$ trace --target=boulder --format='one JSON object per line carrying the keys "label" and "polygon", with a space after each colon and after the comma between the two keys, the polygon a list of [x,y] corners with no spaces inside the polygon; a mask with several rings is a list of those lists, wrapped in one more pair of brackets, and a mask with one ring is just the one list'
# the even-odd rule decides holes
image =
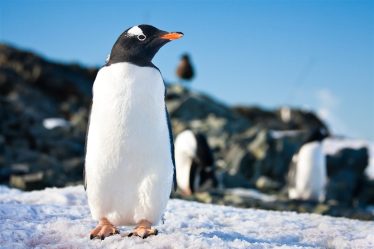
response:
{"label": "boulder", "polygon": [[301,145],[303,140],[304,135],[296,134],[280,136],[281,137],[274,137],[270,131],[262,130],[257,136],[248,146],[249,150],[255,158],[254,172],[255,172],[253,177],[257,182],[257,178],[264,176],[268,177],[274,181],[278,183],[278,186],[284,186],[286,179],[290,163],[294,154],[295,154]]}
{"label": "boulder", "polygon": [[358,203],[360,206],[373,205],[374,205],[374,180],[372,179],[368,179],[367,177],[363,177],[365,178],[359,183],[361,183],[359,188],[357,192],[358,192]]}
{"label": "boulder", "polygon": [[[63,186],[71,182],[76,182],[82,175],[80,171],[83,167],[85,139],[92,93],[92,84],[96,76],[97,69],[89,69],[73,64],[67,65],[48,61],[32,53],[24,51],[5,45],[0,45],[0,172],[0,183],[10,184],[28,190],[50,186]],[[70,125],[46,129],[43,122],[52,119],[65,120]],[[65,165],[70,165],[72,171],[63,171]],[[74,160],[79,162],[73,168]]]}
{"label": "boulder", "polygon": [[283,107],[279,109],[273,110],[268,110],[255,106],[237,106],[232,108],[234,111],[247,119],[252,123],[257,125],[259,127],[265,128],[271,130],[302,130],[307,131],[324,128],[328,132],[327,126],[312,112],[303,110],[292,109],[288,107]]}
{"label": "boulder", "polygon": [[[337,152],[336,154],[327,156],[327,171],[329,179],[326,191],[326,197],[327,201],[333,201],[345,204],[352,204],[354,199],[358,196],[358,192],[365,180],[364,172],[369,162],[369,158],[368,149],[364,147],[359,149],[345,148]],[[368,196],[361,198],[368,200],[372,199]]]}
{"label": "boulder", "polygon": [[[80,183],[82,179],[86,133],[91,105],[92,87],[98,68],[86,68],[78,65],[56,63],[29,52],[5,45],[0,46],[0,184],[6,184],[26,190],[30,190],[53,186],[63,186]],[[213,152],[221,187],[233,187],[256,188],[273,193],[282,189],[286,182],[286,177],[292,156],[298,149],[309,131],[318,128],[326,128],[325,124],[312,112],[284,107],[272,110],[257,107],[243,106],[232,108],[210,96],[190,90],[182,86],[167,84],[166,104],[171,118],[174,136],[189,128],[196,133],[204,133]],[[207,187],[208,194],[206,201],[223,204],[234,203],[239,206],[253,206],[280,210],[311,211],[336,215],[345,214],[353,217],[355,212],[347,214],[347,208],[342,208],[340,203],[349,202],[352,197],[361,205],[373,203],[374,189],[373,181],[365,178],[363,173],[368,157],[367,151],[343,151],[327,158],[330,181],[328,188],[328,195],[332,203],[337,202],[337,206],[325,202],[318,207],[311,203],[277,202],[260,204],[256,201],[250,201],[234,196],[226,197]],[[66,120],[67,125],[45,128],[43,120]]]}

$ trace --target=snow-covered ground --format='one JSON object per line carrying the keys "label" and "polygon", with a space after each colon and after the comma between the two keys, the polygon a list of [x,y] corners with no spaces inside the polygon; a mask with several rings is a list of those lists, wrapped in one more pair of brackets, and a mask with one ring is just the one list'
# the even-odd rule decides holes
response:
{"label": "snow-covered ground", "polygon": [[[211,249],[222,248],[374,248],[374,222],[367,222],[309,214],[299,214],[288,212],[267,211],[210,205],[178,200],[170,200],[165,215],[165,223],[158,225],[159,235],[143,239],[133,237],[129,238],[118,235],[110,237],[104,240],[89,240],[89,232],[96,224],[91,218],[87,204],[85,193],[82,186],[58,189],[54,188],[41,191],[24,192],[0,186],[0,248],[153,248],[207,248]],[[131,227],[121,227],[121,233],[130,231]]]}

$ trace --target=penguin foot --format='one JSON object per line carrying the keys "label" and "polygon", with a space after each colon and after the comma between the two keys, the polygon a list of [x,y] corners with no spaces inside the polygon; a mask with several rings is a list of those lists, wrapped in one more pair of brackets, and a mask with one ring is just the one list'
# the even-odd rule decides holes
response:
{"label": "penguin foot", "polygon": [[158,230],[154,228],[151,227],[151,223],[145,220],[142,220],[134,230],[134,231],[127,234],[128,237],[137,236],[143,239],[144,239],[152,235],[156,235],[158,234]]}
{"label": "penguin foot", "polygon": [[107,237],[115,234],[119,234],[120,233],[118,229],[109,222],[106,218],[102,218],[96,228],[91,231],[90,235],[90,239],[99,238],[102,240],[104,240],[106,236]]}

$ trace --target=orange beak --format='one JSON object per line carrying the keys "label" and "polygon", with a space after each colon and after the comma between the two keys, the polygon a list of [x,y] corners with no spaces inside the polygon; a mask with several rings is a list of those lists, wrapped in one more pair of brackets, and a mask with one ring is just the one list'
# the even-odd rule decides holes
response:
{"label": "orange beak", "polygon": [[183,33],[181,32],[169,32],[171,33],[167,33],[160,36],[160,38],[165,39],[171,40],[175,40],[180,38],[183,37]]}

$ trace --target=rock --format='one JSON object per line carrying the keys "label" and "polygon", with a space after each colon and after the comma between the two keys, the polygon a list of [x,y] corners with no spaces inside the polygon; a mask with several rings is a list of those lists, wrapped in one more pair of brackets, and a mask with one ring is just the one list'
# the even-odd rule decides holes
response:
{"label": "rock", "polygon": [[337,203],[352,204],[353,199],[357,185],[358,180],[359,176],[355,173],[352,173],[351,171],[343,169],[338,172],[329,178],[328,185],[326,191],[326,201],[334,201]]}
{"label": "rock", "polygon": [[180,120],[188,121],[195,120],[202,120],[206,118],[210,115],[214,115],[216,117],[231,117],[233,116],[229,109],[223,105],[213,101],[213,100],[206,96],[195,94],[190,94],[181,100],[178,107],[170,111],[171,116]]}
{"label": "rock", "polygon": [[328,212],[330,207],[328,205],[321,203],[317,204],[317,205],[314,210],[314,213],[320,214],[324,214]]}
{"label": "rock", "polygon": [[273,180],[268,177],[264,176],[259,176],[261,177],[257,178],[255,185],[257,189],[258,189],[264,192],[269,192],[277,190],[281,188],[281,184],[280,183]]}
{"label": "rock", "polygon": [[224,135],[227,137],[245,131],[250,125],[246,119],[232,112],[230,108],[206,95],[191,92],[178,86],[171,86],[168,88],[167,103],[168,109],[173,122],[173,127],[176,122],[184,123],[186,128],[190,128],[195,132],[201,132],[209,136],[215,136],[215,137]]}
{"label": "rock", "polygon": [[[339,151],[334,155],[327,155],[327,171],[329,178],[329,180],[326,191],[326,200],[333,200],[340,203],[347,204],[352,204],[353,200],[358,196],[358,189],[360,189],[362,184],[365,180],[364,172],[368,164],[369,160],[368,149],[364,148],[358,149],[346,148]],[[361,197],[367,200],[372,198],[368,196],[366,197]]]}
{"label": "rock", "polygon": [[[0,133],[0,183],[17,183],[21,187],[29,190],[49,186],[62,186],[67,182],[65,174],[61,174],[63,166],[55,159],[67,160],[78,156],[83,158],[86,127],[87,122],[66,129],[56,128],[47,131],[43,126],[43,119],[54,117],[65,119],[70,117],[61,106],[66,102],[71,103],[69,112],[73,110],[78,111],[80,107],[88,111],[91,100],[91,86],[97,70],[87,70],[75,65],[65,65],[52,63],[30,53],[21,51],[4,45],[0,45]],[[30,177],[38,172],[43,172],[43,179]],[[27,183],[30,179],[31,184]]]}
{"label": "rock", "polygon": [[252,143],[250,143],[248,147],[250,151],[256,159],[257,160],[261,160],[265,159],[267,151],[268,151],[271,146],[270,143],[272,143],[272,140],[270,134],[265,130],[263,130],[259,132],[256,137]]}
{"label": "rock", "polygon": [[238,106],[233,108],[234,111],[239,114],[248,119],[250,122],[255,124],[260,127],[272,130],[310,130],[323,128],[328,131],[326,126],[314,113],[306,111],[292,109],[285,107],[275,110],[265,110],[258,107],[254,107]]}
{"label": "rock", "polygon": [[11,174],[14,175],[24,175],[30,172],[30,168],[28,164],[26,163],[17,163],[12,165],[11,166]]}
{"label": "rock", "polygon": [[82,181],[83,179],[84,158],[85,157],[76,157],[74,158],[68,159],[62,162],[63,172],[68,178],[70,182],[75,182]]}
{"label": "rock", "polygon": [[354,172],[360,175],[362,175],[369,163],[369,153],[367,147],[362,148],[358,149],[349,148],[345,148],[337,152],[336,154],[327,156],[327,172],[329,176],[332,176],[344,169]]}
{"label": "rock", "polygon": [[[6,78],[13,81],[18,76],[18,81],[23,81],[25,86],[29,86],[35,89],[40,89],[57,99],[63,99],[71,95],[75,95],[83,97],[90,97],[92,84],[96,75],[97,69],[86,69],[77,65],[63,65],[47,61],[29,52],[21,51],[11,47],[0,44],[0,52],[1,56],[0,61],[0,67],[13,72],[13,78]],[[6,85],[11,84],[11,82],[7,82]]]}
{"label": "rock", "polygon": [[56,158],[60,160],[67,158],[70,158],[78,156],[82,156],[84,153],[84,145],[76,142],[74,140],[70,139],[63,140],[57,141],[50,140],[46,141],[45,146],[48,147],[48,153]]}
{"label": "rock", "polygon": [[29,174],[21,175],[12,175],[10,181],[10,186],[24,190],[33,189],[43,189],[45,186],[44,181],[43,183],[44,173],[42,172],[38,172]]}
{"label": "rock", "polygon": [[254,173],[253,180],[256,181],[258,177],[264,176],[268,177],[274,181],[278,182],[278,186],[282,186],[285,184],[289,167],[291,161],[293,156],[298,149],[301,145],[303,140],[303,135],[297,134],[290,135],[286,135],[279,137],[273,137],[271,132],[265,130],[261,130],[256,137],[248,146],[249,151],[252,153],[256,160],[253,167],[255,168]]}
{"label": "rock", "polygon": [[255,158],[254,157],[247,149],[248,148],[242,146],[238,144],[236,144],[232,146],[231,147],[227,153],[225,159],[228,165],[226,169],[230,175],[235,175],[239,174],[247,178],[247,179],[251,179],[253,177],[254,173],[254,168],[252,167],[255,162]]}
{"label": "rock", "polygon": [[229,174],[228,172],[224,172],[222,175],[222,180],[221,178],[222,184],[225,188],[248,188],[253,187],[253,186],[247,178],[240,174]]}
{"label": "rock", "polygon": [[81,132],[85,134],[88,127],[89,112],[88,108],[79,108],[76,112],[70,113],[71,119],[70,117],[70,122],[73,126],[74,127],[74,131],[79,132]]}
{"label": "rock", "polygon": [[[72,64],[61,64],[46,60],[32,53],[4,45],[0,46],[0,183],[30,190],[53,186],[64,186],[81,182],[84,163],[84,156],[86,133],[91,105],[92,87],[98,68],[87,68]],[[255,187],[271,193],[282,189],[286,182],[286,176],[291,159],[310,130],[327,126],[313,113],[286,107],[270,110],[256,107],[244,106],[232,108],[210,96],[187,89],[179,85],[167,84],[166,104],[170,112],[174,136],[187,129],[206,135],[213,152],[221,184],[226,187]],[[365,217],[366,213],[359,207],[374,202],[373,182],[363,177],[363,169],[367,160],[365,152],[346,152],[330,157],[328,169],[330,178],[330,201],[319,207],[312,203],[291,202],[284,200],[267,203],[252,199],[228,195],[216,189],[207,188],[199,197],[201,201],[223,204],[231,204],[243,207],[258,207],[275,210],[286,210],[315,212],[328,214]],[[57,118],[70,124],[48,130],[43,125],[43,119]],[[351,205],[343,207],[342,202],[347,202],[349,198],[355,198]],[[349,197],[340,194],[343,188]],[[356,209],[347,211],[352,204]]]}
{"label": "rock", "polygon": [[272,196],[265,196],[261,198],[256,197],[256,195],[237,194],[233,194],[233,191],[227,190],[213,190],[202,193],[196,193],[190,196],[185,197],[177,193],[173,193],[173,198],[182,198],[187,200],[224,205],[229,205],[244,208],[252,208],[269,210],[288,211],[292,211],[302,213],[311,212],[338,217],[344,217],[372,221],[374,217],[371,211],[364,208],[347,206],[327,203],[321,203],[309,201],[291,200],[275,198]]}
{"label": "rock", "polygon": [[365,206],[369,204],[372,205],[374,204],[374,180],[372,179],[368,179],[367,177],[363,177],[365,178],[359,183],[361,183],[359,188],[357,192],[358,192],[358,201],[360,206]]}

